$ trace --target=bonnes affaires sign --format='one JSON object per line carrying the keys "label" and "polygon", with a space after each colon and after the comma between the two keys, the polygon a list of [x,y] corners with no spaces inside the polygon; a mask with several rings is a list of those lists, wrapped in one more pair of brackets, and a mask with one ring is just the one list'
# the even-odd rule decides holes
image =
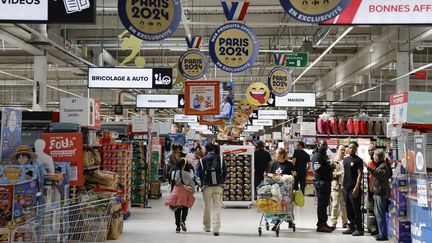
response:
{"label": "bonnes affaires sign", "polygon": [[356,25],[365,24],[369,25],[373,24],[382,25],[420,24],[431,24],[432,20],[431,16],[432,12],[432,2],[429,0],[399,0],[395,1],[387,0],[352,0],[345,10],[337,17],[321,23],[330,25],[334,24],[339,25]]}

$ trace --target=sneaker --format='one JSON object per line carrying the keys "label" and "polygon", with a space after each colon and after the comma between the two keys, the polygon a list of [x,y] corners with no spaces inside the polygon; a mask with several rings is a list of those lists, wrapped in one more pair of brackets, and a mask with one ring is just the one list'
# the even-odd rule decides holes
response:
{"label": "sneaker", "polygon": [[364,234],[364,232],[359,230],[355,230],[352,234],[352,236],[363,236]]}
{"label": "sneaker", "polygon": [[344,234],[348,234],[346,235],[351,234],[355,231],[355,229],[351,228],[350,228],[349,229],[341,233]]}
{"label": "sneaker", "polygon": [[210,232],[210,229],[205,227],[203,228],[204,232],[208,232],[206,233]]}
{"label": "sneaker", "polygon": [[176,229],[176,233],[180,233],[180,226],[177,226]]}
{"label": "sneaker", "polygon": [[344,224],[343,224],[342,228],[348,228],[348,224],[346,223]]}
{"label": "sneaker", "polygon": [[377,236],[376,241],[388,241],[388,238],[384,236],[385,237],[381,236],[379,237],[378,238]]}
{"label": "sneaker", "polygon": [[185,222],[180,222],[180,226],[182,230],[182,231],[186,232],[187,230],[187,228]]}
{"label": "sneaker", "polygon": [[213,232],[214,236],[219,236],[221,234],[218,232],[214,232],[214,234]]}
{"label": "sneaker", "polygon": [[333,229],[327,226],[318,226],[316,231],[319,232],[327,233],[331,233],[333,230]]}

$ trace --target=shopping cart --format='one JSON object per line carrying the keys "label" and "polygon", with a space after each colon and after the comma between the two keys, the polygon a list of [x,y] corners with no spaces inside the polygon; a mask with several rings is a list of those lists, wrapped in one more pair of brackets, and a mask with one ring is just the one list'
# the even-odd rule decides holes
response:
{"label": "shopping cart", "polygon": [[28,213],[34,215],[35,219],[33,223],[35,233],[33,238],[30,242],[82,242],[103,242],[107,239],[108,231],[113,213],[116,198],[114,193],[90,193],[79,196],[77,199],[45,204],[33,208],[27,209]]}
{"label": "shopping cart", "polygon": [[275,231],[277,237],[279,237],[281,223],[287,222],[290,228],[295,232],[296,228],[294,221],[293,206],[293,185],[294,177],[287,175],[277,175],[267,174],[264,180],[258,187],[257,194],[257,211],[262,214],[258,229],[259,236],[262,236],[262,227],[265,226],[266,230],[269,231],[272,224],[272,230]]}

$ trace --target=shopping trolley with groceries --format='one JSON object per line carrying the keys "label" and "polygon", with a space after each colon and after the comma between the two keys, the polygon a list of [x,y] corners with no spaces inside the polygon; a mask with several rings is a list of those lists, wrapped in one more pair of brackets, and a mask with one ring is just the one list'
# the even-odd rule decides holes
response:
{"label": "shopping trolley with groceries", "polygon": [[296,229],[294,221],[293,207],[294,195],[293,193],[294,177],[290,175],[270,174],[266,174],[264,179],[257,189],[257,211],[262,214],[258,229],[259,236],[262,236],[262,227],[265,226],[266,230],[269,231],[271,226],[272,231],[275,231],[277,237],[279,237],[280,229],[282,223],[286,222],[291,229],[295,232]]}

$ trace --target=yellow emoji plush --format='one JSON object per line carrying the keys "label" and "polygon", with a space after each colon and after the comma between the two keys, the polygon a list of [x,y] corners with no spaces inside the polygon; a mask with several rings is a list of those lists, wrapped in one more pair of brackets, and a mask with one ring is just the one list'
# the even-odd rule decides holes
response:
{"label": "yellow emoji plush", "polygon": [[266,105],[268,100],[270,97],[270,91],[268,87],[264,84],[259,82],[255,82],[250,85],[247,90],[246,97],[250,104],[257,106],[261,106]]}

